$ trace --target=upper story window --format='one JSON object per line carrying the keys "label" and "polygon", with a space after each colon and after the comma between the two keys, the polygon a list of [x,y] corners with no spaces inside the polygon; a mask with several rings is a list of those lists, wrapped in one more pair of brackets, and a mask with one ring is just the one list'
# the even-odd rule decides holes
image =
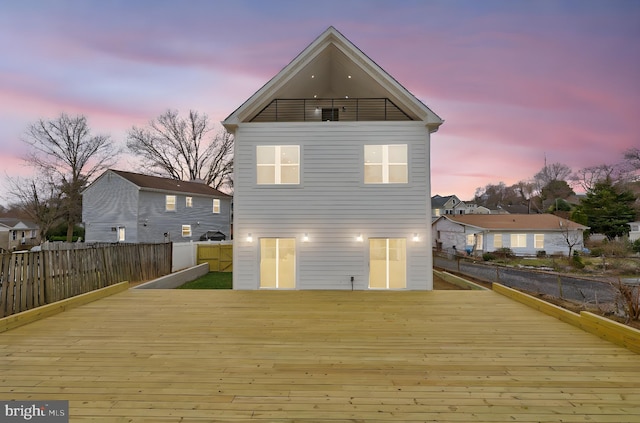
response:
{"label": "upper story window", "polygon": [[284,145],[282,146],[257,146],[256,154],[257,160],[257,184],[264,185],[300,184],[300,147],[297,145]]}
{"label": "upper story window", "polygon": [[220,200],[218,199],[213,199],[213,208],[212,210],[214,214],[216,214],[220,213]]}
{"label": "upper story window", "polygon": [[365,184],[381,184],[404,183],[408,183],[408,175],[407,144],[394,144],[392,145],[364,145],[364,180]]}
{"label": "upper story window", "polygon": [[182,235],[182,237],[190,237],[192,236],[191,225],[182,225],[182,231],[181,229]]}
{"label": "upper story window", "polygon": [[165,200],[165,210],[168,211],[175,211],[176,209],[176,196],[174,195],[166,195]]}
{"label": "upper story window", "polygon": [[189,196],[185,198],[185,206],[188,208],[192,208],[193,206],[193,198]]}

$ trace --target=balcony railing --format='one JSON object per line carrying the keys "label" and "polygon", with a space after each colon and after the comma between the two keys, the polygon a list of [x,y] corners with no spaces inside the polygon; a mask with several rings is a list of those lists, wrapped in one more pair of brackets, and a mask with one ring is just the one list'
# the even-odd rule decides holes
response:
{"label": "balcony railing", "polygon": [[333,121],[408,121],[413,119],[387,98],[354,98],[320,99],[275,99],[252,118],[250,122],[310,122]]}

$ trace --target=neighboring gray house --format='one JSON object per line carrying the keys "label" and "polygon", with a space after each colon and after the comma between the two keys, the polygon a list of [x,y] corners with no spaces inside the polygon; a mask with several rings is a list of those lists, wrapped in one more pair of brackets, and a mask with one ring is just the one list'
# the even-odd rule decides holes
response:
{"label": "neighboring gray house", "polygon": [[436,195],[431,197],[431,201],[432,217],[436,218],[445,215],[461,215],[466,214],[467,210],[467,205],[462,201],[455,195],[444,196]]}
{"label": "neighboring gray house", "polygon": [[584,247],[583,233],[588,227],[551,214],[504,214],[500,215],[477,215],[443,216],[437,219],[432,225],[434,248],[452,251],[455,247],[457,251],[478,253],[495,251],[501,248],[509,248],[515,255],[535,255],[540,251],[544,251],[548,254],[569,254],[570,244],[572,250],[580,250]]}
{"label": "neighboring gray house", "polygon": [[7,217],[5,218],[0,218],[0,253],[5,252],[9,252],[22,249],[27,249],[32,246],[39,245],[40,243],[39,227],[32,222],[23,219]]}
{"label": "neighboring gray house", "polygon": [[107,170],[90,185],[83,193],[83,218],[86,242],[118,242],[141,243],[176,242],[198,240],[204,233],[222,232],[227,240],[231,238],[231,197],[203,183],[183,181],[115,170]]}
{"label": "neighboring gray house", "polygon": [[430,221],[430,137],[444,121],[335,29],[330,27],[224,121],[224,126],[235,136],[233,289],[391,289],[430,290],[433,284]]}

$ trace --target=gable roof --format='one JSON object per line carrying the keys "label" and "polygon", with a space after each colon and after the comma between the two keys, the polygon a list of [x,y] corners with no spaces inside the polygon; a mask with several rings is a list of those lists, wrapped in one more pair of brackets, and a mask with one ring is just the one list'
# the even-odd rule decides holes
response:
{"label": "gable roof", "polygon": [[22,219],[8,217],[6,218],[0,218],[0,225],[9,229],[34,229],[38,226],[33,222]]}
{"label": "gable roof", "polygon": [[466,214],[468,215],[441,216],[440,219],[445,218],[451,221],[462,225],[475,227],[480,229],[493,230],[533,230],[560,231],[567,228],[571,230],[586,230],[588,227],[566,219],[550,214],[500,214],[496,215],[490,214],[486,215],[478,214]]}
{"label": "gable roof", "polygon": [[141,188],[147,190],[186,193],[220,197],[232,197],[203,183],[184,181],[172,179],[117,170],[109,169],[99,178],[101,178],[108,172],[112,172]]}
{"label": "gable roof", "polygon": [[457,196],[453,195],[445,196],[436,195],[431,198],[432,209],[433,208],[439,208],[445,206],[447,202],[454,198],[458,200],[458,203],[455,204],[456,206],[461,203],[463,203],[463,202],[459,200]]}
{"label": "gable roof", "polygon": [[277,74],[223,121],[223,125],[233,133],[237,125],[256,114],[276,98],[314,98],[314,95],[338,97],[388,98],[416,120],[424,121],[431,132],[435,132],[444,121],[332,26],[327,29]]}

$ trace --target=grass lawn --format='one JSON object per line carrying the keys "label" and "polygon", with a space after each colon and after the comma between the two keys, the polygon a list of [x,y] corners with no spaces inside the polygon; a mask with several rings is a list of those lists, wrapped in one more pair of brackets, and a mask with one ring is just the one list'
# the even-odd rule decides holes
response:
{"label": "grass lawn", "polygon": [[232,289],[232,272],[211,272],[193,281],[187,283],[177,288],[178,289]]}

